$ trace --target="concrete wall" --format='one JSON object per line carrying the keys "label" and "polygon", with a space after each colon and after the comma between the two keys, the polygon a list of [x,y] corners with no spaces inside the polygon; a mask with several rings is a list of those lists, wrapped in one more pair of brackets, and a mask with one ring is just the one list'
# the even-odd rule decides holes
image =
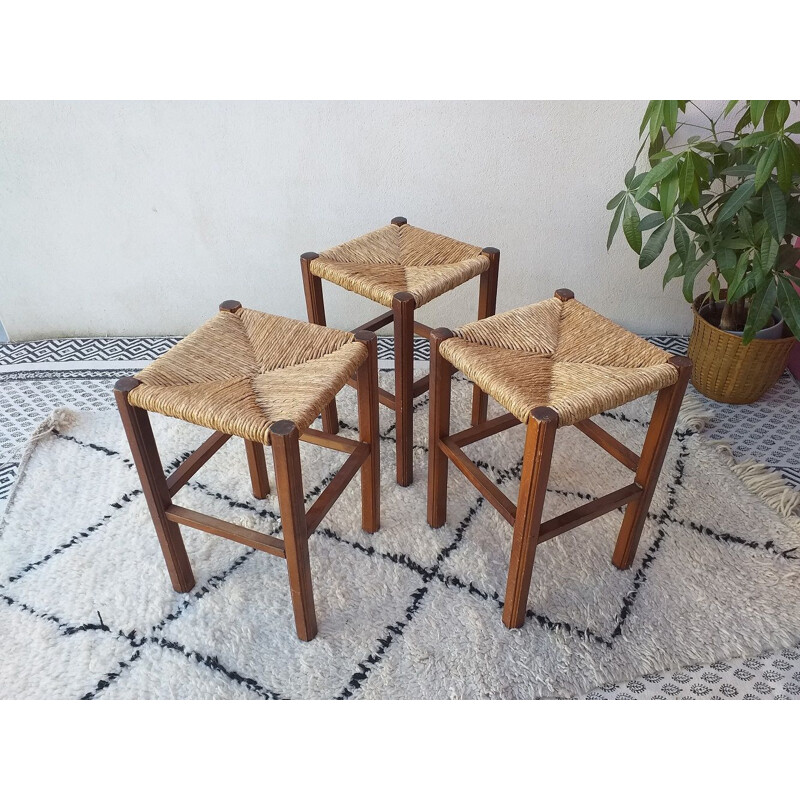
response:
{"label": "concrete wall", "polygon": [[[0,316],[12,340],[72,335],[183,334],[215,312],[218,302],[230,297],[256,308],[306,318],[298,259],[302,251],[324,249],[387,223],[392,216],[405,215],[410,223],[476,244],[501,248],[499,311],[550,296],[555,288],[566,286],[599,311],[640,333],[687,332],[691,316],[676,283],[661,291],[664,257],[643,272],[620,234],[609,254],[604,245],[611,216],[604,204],[619,188],[636,151],[643,102],[184,102],[0,103]],[[422,309],[421,321],[452,326],[475,317],[477,281]],[[349,328],[381,311],[369,302],[326,284],[329,324]]]}

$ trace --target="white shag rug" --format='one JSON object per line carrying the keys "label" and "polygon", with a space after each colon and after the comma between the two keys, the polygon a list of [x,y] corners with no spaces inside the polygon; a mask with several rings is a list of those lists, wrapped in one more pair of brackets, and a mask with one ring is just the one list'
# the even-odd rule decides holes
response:
{"label": "white shag rug", "polygon": [[[762,466],[734,464],[729,452],[694,433],[703,419],[699,409],[686,409],[673,438],[634,566],[620,573],[610,560],[622,513],[614,512],[542,545],[537,551],[527,621],[523,629],[511,632],[502,625],[501,612],[512,530],[452,466],[448,525],[436,531],[426,525],[427,395],[417,401],[415,483],[406,489],[394,484],[393,414],[382,408],[382,529],[372,536],[361,531],[358,480],[347,489],[309,543],[320,634],[309,644],[295,638],[285,561],[186,527],[183,531],[198,583],[188,596],[173,593],[116,412],[60,412],[44,423],[27,451],[0,529],[0,698],[510,698],[569,697],[597,686],[668,668],[759,653],[800,640],[800,496]],[[274,496],[262,502],[251,498],[243,443],[231,439],[176,497],[177,503],[279,536],[280,522]],[[548,518],[629,482],[631,474],[576,429],[559,430],[545,514]],[[513,498],[517,491],[524,432],[520,426],[467,449]],[[152,416],[164,463],[172,470],[209,432],[187,424]],[[641,447],[653,401],[646,397],[596,420],[635,451]],[[302,444],[307,502],[318,494],[343,460],[343,455]],[[471,388],[458,378],[453,387],[453,431],[467,425]],[[346,435],[355,435],[355,392],[345,388],[339,404]],[[383,370],[381,380],[390,387],[392,374]]]}

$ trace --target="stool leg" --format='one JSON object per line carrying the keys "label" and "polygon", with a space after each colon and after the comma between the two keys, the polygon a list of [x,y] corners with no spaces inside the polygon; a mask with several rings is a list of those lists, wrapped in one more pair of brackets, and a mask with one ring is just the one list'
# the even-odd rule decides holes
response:
{"label": "stool leg", "polygon": [[[310,272],[310,265],[313,260],[318,257],[317,253],[309,252],[301,255],[301,266],[308,317],[309,322],[323,326],[326,324],[322,284],[322,279]],[[335,397],[322,411],[322,422],[323,432],[337,434],[339,430],[338,412]]]}
{"label": "stool leg", "polygon": [[140,384],[135,378],[123,378],[117,382],[114,392],[119,411],[142,486],[143,491],[159,541],[173,587],[177,592],[188,592],[196,584],[178,524],[166,518],[165,510],[172,503],[147,412],[128,403],[128,393]]}
{"label": "stool leg", "polygon": [[429,416],[429,443],[427,517],[428,524],[434,528],[439,528],[446,523],[447,503],[448,458],[439,447],[440,439],[450,434],[451,379],[453,368],[441,354],[439,349],[442,342],[454,336],[453,332],[445,328],[433,330],[430,336],[430,372],[429,389],[430,393]]}
{"label": "stool leg", "polygon": [[[480,275],[480,283],[478,313],[479,320],[492,316],[496,311],[496,304],[500,253],[498,248],[484,248],[483,253],[488,255],[490,263],[489,268]],[[474,383],[473,392],[471,422],[473,426],[486,421],[488,408],[488,396]]]}
{"label": "stool leg", "polygon": [[402,486],[409,486],[413,480],[413,414],[414,314],[416,303],[413,295],[407,292],[398,292],[393,297],[395,365],[395,392],[397,483]]}
{"label": "stool leg", "polygon": [[299,432],[294,422],[283,420],[272,424],[270,428],[270,439],[273,452],[276,486],[283,530],[283,535],[291,595],[298,638],[308,642],[316,636],[317,626],[311,577],[301,464],[299,448]]}
{"label": "stool leg", "polygon": [[642,488],[642,492],[628,503],[611,563],[620,569],[628,569],[632,564],[668,447],[672,436],[679,411],[691,373],[691,362],[687,357],[675,356],[668,361],[678,369],[678,379],[676,383],[659,391],[635,477],[635,483]]}
{"label": "stool leg", "polygon": [[503,621],[507,628],[520,628],[524,623],[525,619],[533,565],[549,475],[551,459],[558,422],[558,412],[548,407],[539,407],[532,410],[528,423],[521,479],[503,614]]}
{"label": "stool leg", "polygon": [[370,331],[360,331],[354,335],[356,340],[364,342],[368,350],[367,358],[357,371],[358,419],[360,441],[368,443],[370,447],[369,453],[361,468],[362,522],[363,529],[372,534],[380,528],[380,444],[378,414],[377,335]]}
{"label": "stool leg", "polygon": [[258,499],[264,499],[270,494],[270,485],[268,476],[264,446],[260,443],[244,439],[253,493],[254,497]]}

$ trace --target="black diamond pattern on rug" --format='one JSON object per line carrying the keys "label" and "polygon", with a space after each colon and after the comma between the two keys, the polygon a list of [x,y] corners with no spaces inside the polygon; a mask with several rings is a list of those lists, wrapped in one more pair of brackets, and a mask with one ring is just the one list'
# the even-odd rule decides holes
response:
{"label": "black diamond pattern on rug", "polygon": [[[240,549],[186,598],[179,597],[173,608],[151,620],[142,631],[127,627],[121,619],[116,627],[99,618],[76,611],[76,620],[37,608],[14,590],[27,572],[41,568],[89,540],[95,525],[106,525],[123,515],[130,499],[140,492],[135,477],[130,492],[116,502],[106,518],[91,524],[10,575],[0,577],[0,598],[5,606],[37,618],[55,628],[61,636],[102,636],[114,641],[113,649],[121,645],[127,657],[113,660],[92,689],[81,695],[89,699],[112,693],[117,681],[132,679],[140,665],[158,651],[194,670],[209,674],[209,686],[235,686],[243,695],[282,700],[280,692],[251,677],[245,665],[217,650],[210,652],[198,644],[172,634],[187,610],[200,607],[223,590],[230,575],[244,571],[256,551]],[[417,554],[419,561],[405,553],[383,553],[354,536],[322,526],[316,536],[353,553],[352,557],[372,559],[408,573],[408,590],[393,620],[387,621],[361,659],[351,665],[347,679],[327,696],[344,699],[361,696],[375,670],[407,632],[431,597],[431,589],[469,595],[499,614],[503,602],[496,587],[472,585],[447,567],[486,506],[477,496],[467,505],[452,541],[438,543],[436,550]],[[792,649],[751,659],[751,669],[720,664],[703,667],[688,667],[670,677],[646,676],[591,692],[586,696],[632,698],[645,693],[650,685],[658,685],[657,697],[718,698],[741,697],[751,699],[800,695],[800,655]],[[661,505],[654,503],[650,517],[658,525],[658,535],[644,553],[638,568],[629,573],[630,586],[621,601],[613,626],[597,630],[583,627],[573,619],[548,619],[529,609],[529,623],[581,637],[603,647],[613,648],[616,640],[624,633],[625,623],[672,527],[680,528],[724,542],[725,546],[764,549],[763,543],[728,536],[704,524],[674,515],[683,471],[680,454],[671,465],[665,464],[664,474],[669,476]],[[187,490],[213,496],[227,510],[235,509],[264,519],[268,515],[247,498],[193,481]],[[116,460],[130,471],[130,462],[120,453],[95,442],[72,441],[75,447],[91,451],[93,457]],[[518,474],[519,463],[481,465],[496,475],[499,485]],[[0,466],[0,500],[13,480],[17,464],[9,462]],[[686,341],[677,337],[657,337],[654,343],[678,353]],[[317,476],[308,496],[319,493],[331,476]],[[796,554],[773,548],[771,552],[782,558],[796,558]],[[393,442],[393,424],[384,427],[383,439]],[[189,453],[179,454],[169,462],[173,470]],[[73,360],[74,349],[64,348],[62,361]],[[735,669],[740,673],[727,681],[719,675]],[[740,682],[751,682],[751,691],[741,690]],[[678,440],[694,435],[684,431],[675,434]],[[428,401],[425,395],[416,402],[420,408]],[[786,682],[785,676],[794,670],[793,681]],[[783,679],[780,692],[774,688]],[[642,420],[625,420],[637,425]]]}

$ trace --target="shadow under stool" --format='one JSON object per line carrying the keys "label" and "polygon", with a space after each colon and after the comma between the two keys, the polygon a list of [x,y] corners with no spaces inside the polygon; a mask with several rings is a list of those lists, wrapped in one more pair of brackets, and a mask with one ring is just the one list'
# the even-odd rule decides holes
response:
{"label": "shadow under stool", "polygon": [[[514,528],[502,621],[508,628],[520,628],[525,620],[535,552],[539,544],[613,510],[627,505],[612,560],[618,569],[631,567],[691,372],[690,359],[670,355],[579,303],[570,290],[560,289],[553,298],[469,324],[455,331],[442,328],[432,331],[429,424],[428,524],[437,529],[446,521],[448,462],[452,462]],[[631,484],[543,522],[542,515],[556,430],[572,424],[635,474]],[[521,423],[527,427],[518,500],[515,505],[463,451],[463,447]],[[637,455],[589,418],[656,391],[658,394],[641,455]],[[480,423],[458,433],[450,434],[450,378],[457,369],[510,413]]]}
{"label": "shadow under stool", "polygon": [[[499,262],[499,249],[488,247],[484,249],[409,225],[404,217],[395,217],[389,225],[321,253],[307,252],[300,257],[309,322],[326,325],[322,286],[324,279],[388,307],[389,311],[357,327],[354,331],[376,331],[390,323],[394,325],[395,393],[379,389],[379,401],[396,412],[396,465],[397,483],[405,487],[413,482],[413,400],[428,389],[429,375],[414,381],[414,334],[429,338],[432,329],[414,319],[416,309],[476,276],[480,276],[478,320],[488,317],[495,313]],[[474,388],[472,415],[473,425],[485,421],[488,399],[477,384]],[[323,412],[323,430],[331,434],[338,431],[337,405],[333,400]]]}
{"label": "shadow under stool", "polygon": [[[133,377],[120,379],[113,391],[174,590],[188,593],[196,583],[178,525],[186,525],[286,559],[297,634],[301,640],[312,640],[318,633],[307,540],[359,469],[361,473],[362,528],[371,534],[380,528],[378,404],[377,399],[377,340],[373,331],[343,332],[244,308],[236,301],[225,301],[219,313]],[[270,492],[264,446],[271,447],[283,538],[267,535],[172,503],[173,497],[231,436],[243,438],[254,496],[264,499]],[[165,475],[147,412],[162,414],[212,429],[216,432],[169,475]],[[309,509],[305,509],[299,440],[349,454],[347,460]],[[358,398],[359,441],[308,428],[355,372]]]}

